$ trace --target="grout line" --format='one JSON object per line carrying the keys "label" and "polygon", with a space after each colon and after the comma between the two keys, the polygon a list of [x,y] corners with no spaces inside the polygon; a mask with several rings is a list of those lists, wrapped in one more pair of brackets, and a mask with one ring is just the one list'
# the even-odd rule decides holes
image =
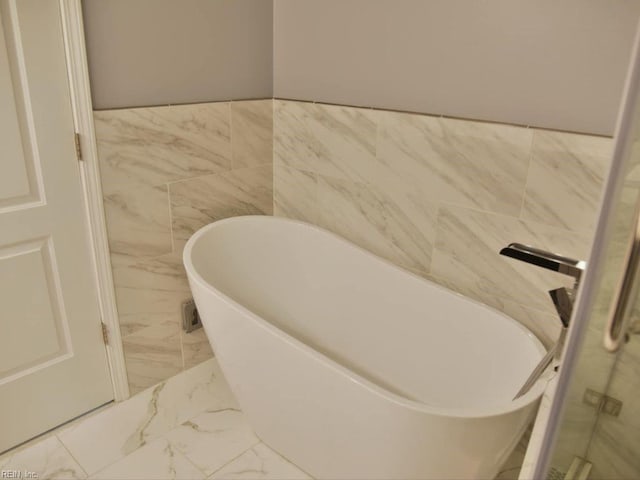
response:
{"label": "grout line", "polygon": [[56,433],[54,436],[62,446],[81,469],[88,479],[89,475],[87,469],[82,465],[80,461],[76,458],[68,447]]}
{"label": "grout line", "polygon": [[[171,189],[170,184],[166,184],[167,190],[168,203],[169,213],[169,221],[171,242],[172,256],[176,255],[176,244],[174,236],[173,221],[173,216],[171,198]],[[185,359],[184,346],[183,331],[181,323],[181,316],[178,316],[178,323],[179,339],[181,354],[181,371],[185,371]]]}
{"label": "grout line", "polygon": [[518,217],[498,212],[488,210],[484,210],[478,207],[460,205],[454,202],[444,201],[440,203],[443,206],[449,206],[461,209],[485,214],[523,222],[529,225],[537,226],[547,228],[559,232],[568,233],[574,235],[592,235],[594,231],[586,230],[572,230],[535,220],[522,219]]}
{"label": "grout line", "polygon": [[435,205],[435,217],[433,223],[433,235],[431,253],[428,271],[424,273],[431,277],[434,276],[433,271],[434,260],[436,257],[436,253],[438,250],[437,246],[439,237],[442,235],[440,226],[440,222],[441,210],[443,203],[439,200],[434,201]]}
{"label": "grout line", "polygon": [[518,220],[520,219],[516,216],[490,210],[486,210],[480,207],[474,206],[464,205],[454,202],[456,201],[441,200],[439,203],[439,213],[441,207],[447,207],[447,206],[465,210],[469,210],[474,212],[498,216],[514,220]]}
{"label": "grout line", "polygon": [[167,192],[168,209],[169,215],[169,227],[171,243],[171,253],[174,254],[176,253],[175,248],[175,244],[173,228],[173,218],[171,198],[171,194],[170,183],[166,184]]}
{"label": "grout line", "polygon": [[200,175],[192,177],[175,180],[169,182],[160,186],[168,186],[175,185],[189,181],[228,174],[234,172],[241,172],[246,170],[269,166],[273,164],[268,162],[266,163],[261,163],[253,165],[240,167],[240,168],[232,170],[223,170],[216,172],[207,173]]}
{"label": "grout line", "polygon": [[182,372],[186,371],[186,362],[185,347],[184,343],[185,337],[184,338],[185,333],[182,327],[182,325],[179,326],[180,336],[181,357],[182,359]]}
{"label": "grout line", "polygon": [[235,160],[233,136],[234,138],[233,115],[233,102],[228,102],[228,112],[229,134],[229,142],[230,160],[229,171],[235,170],[236,161]]}
{"label": "grout line", "polygon": [[179,455],[190,464],[198,471],[203,475],[203,479],[207,479],[208,477],[205,471],[202,469],[194,462],[184,453],[178,450],[177,447],[174,451],[174,447],[171,441],[163,435],[161,438],[166,439],[167,443],[171,448],[175,454]]}
{"label": "grout line", "polygon": [[520,208],[519,213],[517,219],[524,220],[523,216],[524,212],[525,204],[527,196],[527,189],[529,185],[529,178],[534,158],[534,146],[536,133],[534,130],[532,133],[530,146],[529,151],[527,169]]}
{"label": "grout line", "polygon": [[207,477],[206,478],[210,478],[221,470],[223,469],[230,464],[258,445],[262,443],[263,442],[259,439],[257,440],[259,441],[252,445],[241,453],[234,457],[219,468],[214,471]]}
{"label": "grout line", "polygon": [[175,185],[181,183],[206,177],[228,173],[232,170],[227,169],[226,170],[222,170],[215,172],[211,172],[186,178],[182,178],[177,180],[173,180],[162,185]]}

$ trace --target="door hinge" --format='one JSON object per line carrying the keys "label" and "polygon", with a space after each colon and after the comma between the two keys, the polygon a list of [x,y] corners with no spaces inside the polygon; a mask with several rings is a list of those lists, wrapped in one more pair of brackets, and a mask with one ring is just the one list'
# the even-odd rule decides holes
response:
{"label": "door hinge", "polygon": [[101,322],[101,327],[103,339],[105,345],[109,345],[109,334],[107,325],[103,322]]}
{"label": "door hinge", "polygon": [[595,407],[600,412],[617,417],[619,416],[623,405],[622,401],[591,389],[587,388],[583,396],[583,403]]}
{"label": "door hinge", "polygon": [[593,465],[592,463],[583,458],[576,456],[573,460],[567,473],[563,476],[564,480],[587,480],[591,472]]}
{"label": "door hinge", "polygon": [[79,133],[75,133],[74,138],[75,145],[76,155],[78,161],[83,161],[82,152],[80,139],[80,135]]}

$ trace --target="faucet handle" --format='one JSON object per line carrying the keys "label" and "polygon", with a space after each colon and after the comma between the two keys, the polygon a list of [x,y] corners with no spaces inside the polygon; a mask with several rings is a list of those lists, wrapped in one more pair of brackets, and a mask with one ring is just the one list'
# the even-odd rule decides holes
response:
{"label": "faucet handle", "polygon": [[565,287],[561,287],[553,290],[548,291],[550,295],[564,328],[568,328],[573,308],[573,301],[569,293]]}

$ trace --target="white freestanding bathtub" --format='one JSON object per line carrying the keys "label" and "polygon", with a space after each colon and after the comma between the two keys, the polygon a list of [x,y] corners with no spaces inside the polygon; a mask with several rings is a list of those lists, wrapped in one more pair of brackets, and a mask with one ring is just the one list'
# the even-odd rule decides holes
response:
{"label": "white freestanding bathtub", "polygon": [[527,427],[545,385],[541,382],[517,401],[511,400],[545,352],[542,346],[530,332],[509,317],[409,273],[320,228],[300,222],[273,217],[251,216],[222,220],[202,228],[188,242],[183,254],[190,284],[206,332],[228,382],[254,430],[265,443],[318,479],[493,479]]}

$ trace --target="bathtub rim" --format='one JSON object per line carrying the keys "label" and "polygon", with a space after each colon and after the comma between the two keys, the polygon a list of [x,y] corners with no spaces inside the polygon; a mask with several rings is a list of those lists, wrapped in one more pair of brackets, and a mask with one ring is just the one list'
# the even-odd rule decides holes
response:
{"label": "bathtub rim", "polygon": [[265,215],[245,215],[218,220],[202,227],[191,236],[184,247],[182,259],[190,281],[195,281],[207,291],[253,321],[257,326],[280,339],[303,354],[310,356],[337,373],[350,379],[360,386],[393,403],[412,410],[427,414],[449,418],[474,419],[483,419],[508,414],[523,409],[539,400],[553,374],[547,371],[533,387],[526,394],[502,407],[498,405],[484,408],[457,408],[435,407],[420,401],[411,399],[391,391],[371,380],[355,372],[276,326],[217,289],[202,277],[191,260],[193,248],[201,237],[205,236],[209,231],[228,223],[245,222],[250,220],[273,221],[294,224],[312,229],[352,248],[367,256],[373,261],[381,262],[394,269],[426,283],[430,286],[454,295],[462,301],[469,302],[482,309],[490,311],[502,317],[524,331],[543,356],[547,352],[538,338],[522,324],[500,311],[429,280],[386,260],[334,233],[316,225],[298,220]]}

